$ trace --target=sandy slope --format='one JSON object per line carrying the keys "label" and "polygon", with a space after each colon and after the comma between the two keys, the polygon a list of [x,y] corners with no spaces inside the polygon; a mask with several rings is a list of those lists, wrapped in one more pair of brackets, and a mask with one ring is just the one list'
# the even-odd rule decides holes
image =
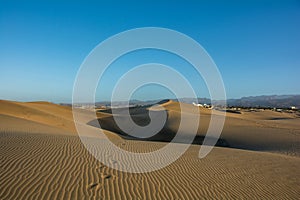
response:
{"label": "sandy slope", "polygon": [[[276,111],[264,110],[266,111],[254,112],[247,112],[245,111],[240,114],[226,113],[226,121],[222,132],[220,145],[227,146],[234,148],[265,151],[278,152],[291,155],[300,155],[300,118],[294,114],[274,112]],[[166,141],[172,140],[178,129],[180,121],[183,117],[186,121],[184,129],[184,134],[187,135],[191,132],[190,128],[195,114],[199,114],[200,116],[199,126],[195,143],[201,143],[207,131],[211,118],[211,110],[204,108],[199,108],[189,104],[180,104],[177,102],[170,101],[161,105],[168,112],[168,119],[163,131],[150,138],[151,140]],[[125,134],[121,131],[115,123],[112,114],[100,112],[98,115],[101,127],[108,130]],[[149,121],[148,112],[138,113],[131,116],[136,122],[143,121]],[[215,111],[215,115],[224,115],[224,112],[219,111]],[[127,115],[117,116],[124,120],[130,116]],[[161,110],[161,107],[153,107],[149,110]],[[94,125],[99,122],[92,122],[89,124]],[[181,141],[185,141],[183,137]],[[182,116],[182,110],[184,111]]]}
{"label": "sandy slope", "polygon": [[[66,106],[62,106],[47,102],[30,102],[26,103],[22,102],[15,102],[3,100],[0,100],[0,132],[17,132],[47,134],[70,135],[77,136],[77,134],[73,119],[72,108]],[[93,114],[89,111],[81,110],[77,110],[77,112],[81,112],[82,117],[88,118]],[[104,133],[110,138],[120,138],[115,134],[109,131],[104,130]]]}
{"label": "sandy slope", "polygon": [[[134,174],[117,171],[105,166],[98,161],[85,149],[75,131],[70,108],[44,102],[23,103],[6,101],[0,101],[0,199],[198,199],[202,198],[207,199],[215,198],[224,199],[300,199],[300,173],[298,168],[300,164],[299,151],[299,119],[291,115],[283,117],[291,119],[281,119],[284,113],[277,113],[270,111],[264,111],[257,113],[228,114],[222,137],[227,140],[230,145],[237,148],[251,149],[280,152],[280,154],[265,152],[216,147],[205,159],[198,159],[200,145],[192,145],[184,155],[174,163],[163,169],[149,173],[141,174]],[[114,133],[107,131],[105,133],[119,146],[124,149],[137,152],[149,152],[164,146],[164,142],[153,142],[130,140],[125,140],[120,137],[113,137]],[[164,104],[169,114],[168,128],[176,130],[176,122],[180,119],[179,115],[178,104],[171,102]],[[201,109],[201,116],[199,134],[203,134],[210,117],[210,111]],[[111,115],[101,113],[99,117],[109,119]],[[192,106],[185,105],[187,109],[196,109]]]}
{"label": "sandy slope", "polygon": [[[65,134],[69,134],[74,135],[75,131],[75,127],[73,122],[71,108],[65,107],[50,103],[46,102],[30,102],[32,103],[14,102],[10,101],[0,100],[0,113],[3,117],[6,116],[14,117],[30,121],[32,125],[32,123],[36,123],[42,125],[50,126],[54,128],[59,129],[65,133]],[[2,129],[10,123],[1,124]],[[14,128],[18,129],[19,128],[18,124],[15,124]],[[47,131],[43,129],[42,133],[47,133]],[[13,120],[10,124],[14,124]]]}

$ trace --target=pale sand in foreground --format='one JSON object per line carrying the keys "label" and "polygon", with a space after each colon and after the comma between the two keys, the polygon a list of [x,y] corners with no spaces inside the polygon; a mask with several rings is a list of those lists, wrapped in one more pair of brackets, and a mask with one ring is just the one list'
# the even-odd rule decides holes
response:
{"label": "pale sand in foreground", "polygon": [[[95,159],[84,147],[76,133],[72,119],[71,109],[48,103],[24,103],[1,101],[0,106],[0,199],[203,199],[300,199],[300,175],[299,168],[300,164],[299,151],[299,119],[289,115],[291,119],[283,121],[278,120],[269,122],[267,118],[281,113],[243,113],[243,115],[229,115],[226,122],[223,137],[236,148],[240,145],[244,145],[248,148],[262,147],[263,143],[270,148],[263,149],[264,152],[219,147],[215,147],[211,153],[203,159],[198,158],[200,145],[192,145],[185,154],[174,163],[160,170],[148,173],[140,174],[125,173],[107,167]],[[126,140],[107,130],[105,133],[119,146],[130,151],[148,152],[166,145],[162,142],[151,142]],[[277,152],[274,146],[281,138],[281,144]],[[258,138],[261,133],[265,138]],[[173,113],[176,109],[169,108]],[[119,161],[114,161],[117,166]],[[174,107],[174,103],[168,106]]]}

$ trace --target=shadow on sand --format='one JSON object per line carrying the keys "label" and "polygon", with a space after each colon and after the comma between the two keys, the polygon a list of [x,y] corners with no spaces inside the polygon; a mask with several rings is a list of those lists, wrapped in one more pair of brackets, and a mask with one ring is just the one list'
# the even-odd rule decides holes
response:
{"label": "shadow on sand", "polygon": [[[122,138],[130,140],[154,141],[169,142],[173,140],[176,134],[178,129],[170,128],[168,124],[169,115],[167,111],[168,118],[162,129],[156,134],[150,137],[146,138],[139,138],[129,135],[120,129],[113,118],[111,109],[106,110],[98,111],[98,119],[90,121],[88,124],[89,125],[107,130],[115,133],[121,136]],[[118,108],[117,112],[119,113],[118,116],[121,120],[125,120],[130,117],[136,124],[140,126],[144,126],[148,125],[151,121],[149,117],[149,106],[139,106],[135,107],[129,108],[130,115],[123,114],[128,108]],[[206,136],[200,135],[196,135],[192,143],[202,145],[205,137]],[[230,147],[227,141],[219,137],[215,146],[226,147]],[[172,142],[179,143],[185,143],[186,139],[184,137]],[[209,138],[206,138],[210,144]],[[162,111],[155,111],[158,112],[164,112]]]}

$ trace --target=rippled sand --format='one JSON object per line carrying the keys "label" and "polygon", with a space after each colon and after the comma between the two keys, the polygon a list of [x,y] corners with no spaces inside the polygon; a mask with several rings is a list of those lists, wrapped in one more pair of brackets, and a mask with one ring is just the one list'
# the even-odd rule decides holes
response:
{"label": "rippled sand", "polygon": [[[104,165],[97,160],[85,149],[76,132],[72,118],[71,108],[44,102],[24,103],[5,101],[0,101],[0,199],[203,199],[300,199],[300,187],[299,128],[299,118],[291,114],[263,111],[255,113],[247,112],[240,114],[228,113],[222,137],[228,143],[229,147],[215,147],[209,155],[202,159],[198,158],[200,145],[192,145],[185,154],[174,163],[160,170],[148,173],[138,174],[121,172]],[[124,139],[110,129],[104,133],[116,144],[127,151],[148,152],[162,147],[167,143],[156,141],[141,141]],[[178,106],[174,101],[164,105],[169,113],[169,128],[176,130]],[[198,131],[198,135],[203,134],[209,121],[210,111],[201,109],[202,113],[200,123],[201,127]],[[118,165],[118,160],[111,160],[113,164]],[[190,110],[195,108],[186,105]]]}

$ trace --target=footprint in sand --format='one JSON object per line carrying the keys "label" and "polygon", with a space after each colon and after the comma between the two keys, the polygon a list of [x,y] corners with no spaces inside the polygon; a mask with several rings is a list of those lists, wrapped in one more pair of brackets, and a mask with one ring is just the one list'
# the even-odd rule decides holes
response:
{"label": "footprint in sand", "polygon": [[101,185],[98,183],[93,183],[87,186],[89,187],[87,188],[92,189],[96,189],[96,190],[100,189]]}
{"label": "footprint in sand", "polygon": [[100,166],[96,169],[100,169],[100,170],[106,167],[103,165]]}
{"label": "footprint in sand", "polygon": [[118,162],[115,160],[110,161],[113,163],[111,164],[116,164]]}
{"label": "footprint in sand", "polygon": [[112,177],[112,175],[107,174],[103,174],[102,173],[101,178],[105,180],[107,179],[111,179]]}
{"label": "footprint in sand", "polygon": [[[91,190],[99,190],[101,188],[101,184],[99,183],[92,183],[88,185],[87,188]],[[109,174],[102,174],[101,176],[102,180],[107,180],[112,178],[113,176]]]}

